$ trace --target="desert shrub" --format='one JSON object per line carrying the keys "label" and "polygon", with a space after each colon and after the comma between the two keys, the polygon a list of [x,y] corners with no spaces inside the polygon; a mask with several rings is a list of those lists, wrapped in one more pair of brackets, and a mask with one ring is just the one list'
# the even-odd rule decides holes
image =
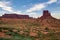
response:
{"label": "desert shrub", "polygon": [[45,35],[39,31],[37,34],[38,34],[38,38],[40,38],[40,40],[43,40]]}
{"label": "desert shrub", "polygon": [[2,28],[0,26],[0,32],[2,32]]}
{"label": "desert shrub", "polygon": [[[12,32],[8,31],[10,32],[6,32],[6,34],[11,36],[10,40],[34,40],[34,38],[29,36],[21,35],[17,32]],[[25,32],[27,32],[26,30]]]}
{"label": "desert shrub", "polygon": [[0,24],[2,24],[4,22],[0,20]]}
{"label": "desert shrub", "polygon": [[7,24],[1,20],[0,19],[0,24]]}
{"label": "desert shrub", "polygon": [[23,39],[25,40],[35,40],[35,38],[34,37],[30,37],[28,36]]}
{"label": "desert shrub", "polygon": [[58,39],[57,38],[57,37],[53,35],[51,35],[47,38],[50,38],[47,40],[60,40]]}
{"label": "desert shrub", "polygon": [[13,32],[13,29],[11,27],[9,30],[8,28],[9,32]]}
{"label": "desert shrub", "polygon": [[48,37],[48,40],[58,40],[56,35],[53,30],[49,30],[49,33],[45,36]]}
{"label": "desert shrub", "polygon": [[46,26],[45,31],[48,32],[49,30],[48,26],[47,28]]}
{"label": "desert shrub", "polygon": [[40,24],[36,23],[27,23],[28,26],[40,26]]}
{"label": "desert shrub", "polygon": [[3,30],[8,30],[10,28],[3,28]]}
{"label": "desert shrub", "polygon": [[[15,36],[16,35],[17,37],[17,33],[8,31],[9,32],[4,33],[11,36]],[[19,36],[19,35],[18,34],[18,36]]]}
{"label": "desert shrub", "polygon": [[10,40],[10,38],[0,38],[0,40]]}

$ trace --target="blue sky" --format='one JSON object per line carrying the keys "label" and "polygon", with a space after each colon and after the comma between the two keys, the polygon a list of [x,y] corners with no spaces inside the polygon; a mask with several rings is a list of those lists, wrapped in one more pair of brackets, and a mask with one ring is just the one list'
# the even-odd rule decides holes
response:
{"label": "blue sky", "polygon": [[44,9],[45,10],[49,10],[50,11],[52,16],[58,19],[60,19],[60,0],[0,0],[0,15],[2,15],[6,13],[9,14],[15,14],[13,13],[19,14],[23,14],[24,16],[24,14],[28,15],[32,17],[35,17],[36,18],[41,16]]}

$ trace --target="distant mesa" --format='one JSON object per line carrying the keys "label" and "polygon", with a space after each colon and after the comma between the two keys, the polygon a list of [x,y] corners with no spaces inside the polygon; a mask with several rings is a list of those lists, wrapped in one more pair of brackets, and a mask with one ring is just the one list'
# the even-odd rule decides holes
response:
{"label": "distant mesa", "polygon": [[[12,14],[5,14],[0,17],[1,18],[13,18],[24,19],[32,19],[34,17],[29,17],[29,15],[24,15]],[[53,18],[51,15],[51,13],[47,10],[44,10],[43,13],[43,15],[37,19],[45,19],[48,18],[46,19]]]}
{"label": "distant mesa", "polygon": [[5,14],[0,17],[2,18],[13,18],[24,19],[28,19],[33,18],[28,16],[30,15],[24,15],[12,14]]}

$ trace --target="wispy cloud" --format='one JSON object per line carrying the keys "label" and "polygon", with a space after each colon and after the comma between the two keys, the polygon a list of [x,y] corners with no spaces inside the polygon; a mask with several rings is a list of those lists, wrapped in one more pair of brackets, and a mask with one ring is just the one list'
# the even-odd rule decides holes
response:
{"label": "wispy cloud", "polygon": [[47,5],[57,2],[57,0],[49,0],[48,2],[36,4],[32,7],[26,10],[28,11],[25,12],[32,12],[38,10],[40,10],[46,7],[47,7]]}
{"label": "wispy cloud", "polygon": [[17,10],[19,11],[16,10],[16,11],[12,8],[14,7],[9,6],[11,5],[11,2],[9,0],[8,2],[4,1],[0,1],[0,8],[5,11],[12,13],[22,14],[21,11]]}
{"label": "wispy cloud", "polygon": [[[57,0],[50,0],[46,2],[37,4],[33,4],[35,5],[31,4],[34,5],[32,7],[28,9],[23,13],[21,12],[23,11],[16,10],[11,6],[12,4],[10,1],[6,1],[2,0],[4,1],[0,1],[0,8],[4,11],[0,12],[2,14],[3,13],[4,14],[6,12],[14,13],[18,14],[26,14],[32,17],[38,18],[37,17],[41,16],[42,15],[36,14],[38,13],[33,11],[37,11],[47,7],[49,5],[53,3],[57,2]],[[57,18],[59,18],[60,16],[59,17],[60,14],[55,14],[57,13],[51,15]],[[59,1],[58,3],[60,3]]]}
{"label": "wispy cloud", "polygon": [[14,11],[11,9],[13,8],[9,6],[10,2],[8,2],[2,1],[1,3],[0,1],[0,6],[3,10],[11,12]]}
{"label": "wispy cloud", "polygon": [[49,1],[45,3],[47,4],[51,4],[57,2],[57,0],[49,0]]}
{"label": "wispy cloud", "polygon": [[32,13],[27,13],[27,15],[31,16],[29,17],[37,18],[41,16],[42,15],[40,15],[35,12],[30,12]]}
{"label": "wispy cloud", "polygon": [[[54,13],[51,15],[56,18],[55,18],[60,19],[60,12],[59,13],[58,12],[57,13]],[[58,13],[58,14],[57,13]]]}
{"label": "wispy cloud", "polygon": [[40,10],[46,7],[44,3],[40,4],[36,4],[31,8],[26,11],[26,12],[30,12],[38,10]]}
{"label": "wispy cloud", "polygon": [[[34,12],[34,11],[42,10],[43,8],[46,8],[49,5],[58,1],[57,0],[49,0],[49,1],[43,3],[35,4],[35,5],[33,5],[34,6],[26,10],[26,12],[28,12],[30,16],[35,17],[36,18],[39,17],[39,15],[37,15],[37,13]],[[34,16],[33,15],[34,15]],[[40,16],[41,16],[41,15]],[[54,16],[54,15],[53,16]]]}
{"label": "wispy cloud", "polygon": [[59,5],[60,5],[60,0],[58,0],[56,4]]}

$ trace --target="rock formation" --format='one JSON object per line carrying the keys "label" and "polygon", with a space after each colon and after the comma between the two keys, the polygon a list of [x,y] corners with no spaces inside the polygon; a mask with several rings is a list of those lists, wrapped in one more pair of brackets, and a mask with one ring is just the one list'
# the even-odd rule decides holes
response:
{"label": "rock formation", "polygon": [[40,21],[40,22],[42,26],[51,28],[60,27],[59,23],[60,25],[60,20],[55,18],[51,16],[51,14],[48,10],[44,10],[43,13],[43,15],[37,19]]}
{"label": "rock formation", "polygon": [[48,10],[44,10],[43,13],[43,15],[38,19],[46,19],[53,18],[51,15],[51,14]]}
{"label": "rock formation", "polygon": [[15,18],[22,19],[26,19],[33,18],[28,16],[29,15],[24,15],[12,14],[5,14],[0,17],[2,18]]}

